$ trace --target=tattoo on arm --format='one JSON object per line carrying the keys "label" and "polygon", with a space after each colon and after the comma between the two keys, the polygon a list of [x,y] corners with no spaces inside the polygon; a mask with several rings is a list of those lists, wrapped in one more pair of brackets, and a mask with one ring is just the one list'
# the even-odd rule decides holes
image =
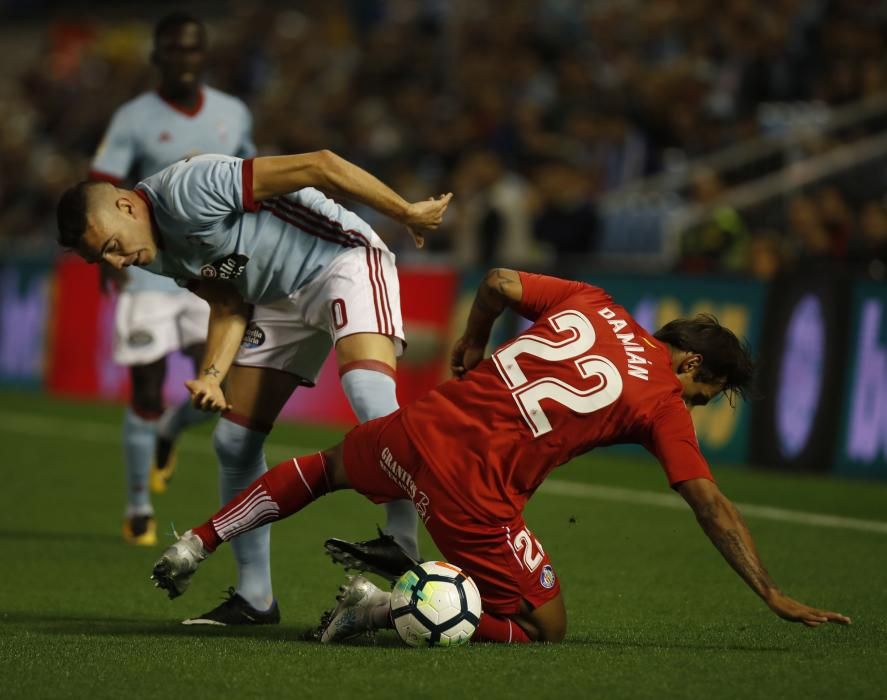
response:
{"label": "tattoo on arm", "polygon": [[509,298],[508,287],[514,283],[513,280],[500,269],[496,268],[496,285],[498,290],[503,297],[507,299]]}
{"label": "tattoo on arm", "polygon": [[475,306],[481,311],[491,314],[499,315],[505,307],[513,303],[511,296],[514,289],[515,280],[512,278],[513,272],[497,268],[488,273],[483,284],[476,295]]}
{"label": "tattoo on arm", "polygon": [[220,371],[214,367],[214,364],[211,365],[203,371],[204,376],[209,376],[216,377],[220,376]]}
{"label": "tattoo on arm", "polygon": [[[697,517],[707,535],[735,571],[762,597],[769,591],[777,588],[758,556],[751,541],[748,531],[738,512],[734,510],[731,514],[718,504],[711,504],[701,509]],[[728,524],[719,521],[718,513],[735,522]]]}
{"label": "tattoo on arm", "polygon": [[768,573],[756,556],[748,549],[739,532],[732,530],[722,530],[712,533],[712,540],[716,546],[735,570],[757,591],[762,593],[774,587],[773,582]]}

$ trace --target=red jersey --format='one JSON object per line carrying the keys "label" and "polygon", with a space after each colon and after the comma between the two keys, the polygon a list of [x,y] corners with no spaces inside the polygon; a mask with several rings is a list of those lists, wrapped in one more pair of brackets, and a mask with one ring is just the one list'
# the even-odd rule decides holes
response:
{"label": "red jersey", "polygon": [[593,448],[620,443],[639,443],[657,457],[671,485],[693,478],[713,478],[699,448],[690,415],[681,397],[681,385],[673,369],[669,349],[647,332],[603,290],[591,285],[520,272],[523,290],[519,313],[535,323],[521,335],[501,347],[462,378],[446,382],[402,410],[404,428],[426,462],[454,493],[461,493],[483,513],[504,517],[521,510],[532,494],[554,468]]}

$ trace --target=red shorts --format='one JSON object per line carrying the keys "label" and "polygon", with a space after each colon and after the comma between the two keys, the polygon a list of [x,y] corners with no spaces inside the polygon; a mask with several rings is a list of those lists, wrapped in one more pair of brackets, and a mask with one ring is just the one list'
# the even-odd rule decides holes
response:
{"label": "red shorts", "polygon": [[[471,492],[471,473],[465,473],[465,494],[456,494],[444,487],[436,477],[434,465],[425,461],[413,445],[404,429],[401,412],[397,412],[358,426],[347,435],[344,442],[345,470],[352,488],[377,503],[406,498],[411,499],[419,515],[445,559],[461,567],[473,578],[481,593],[485,612],[501,615],[514,615],[519,611],[522,598],[535,608],[555,598],[560,593],[560,585],[548,556],[526,525],[520,512],[505,521],[493,518],[488,522],[467,513],[460,504]],[[458,458],[450,453],[448,459]]]}

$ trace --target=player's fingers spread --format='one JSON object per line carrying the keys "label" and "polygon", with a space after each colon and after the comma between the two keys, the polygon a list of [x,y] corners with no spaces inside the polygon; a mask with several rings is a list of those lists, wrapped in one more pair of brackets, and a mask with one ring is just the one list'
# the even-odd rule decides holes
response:
{"label": "player's fingers spread", "polygon": [[824,614],[828,621],[846,625],[851,624],[851,620],[849,617],[842,614],[831,612],[824,613]]}

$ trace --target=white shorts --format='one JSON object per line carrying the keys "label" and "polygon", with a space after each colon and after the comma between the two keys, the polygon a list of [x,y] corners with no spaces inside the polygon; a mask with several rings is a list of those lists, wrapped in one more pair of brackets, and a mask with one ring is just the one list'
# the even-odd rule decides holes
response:
{"label": "white shorts", "polygon": [[400,305],[399,285],[394,254],[384,248],[351,248],[339,255],[321,271],[318,277],[286,298],[272,304],[256,306],[235,360],[236,365],[277,369],[297,376],[305,386],[313,386],[322,366],[334,344],[341,338],[358,333],[382,334],[394,339],[398,357],[403,352],[404,336]]}
{"label": "white shorts", "polygon": [[175,351],[206,341],[210,307],[206,302],[190,292],[173,293],[149,291],[137,292],[122,291],[118,297],[115,313],[115,329],[113,345],[113,360],[119,364],[127,366],[150,364]]}

